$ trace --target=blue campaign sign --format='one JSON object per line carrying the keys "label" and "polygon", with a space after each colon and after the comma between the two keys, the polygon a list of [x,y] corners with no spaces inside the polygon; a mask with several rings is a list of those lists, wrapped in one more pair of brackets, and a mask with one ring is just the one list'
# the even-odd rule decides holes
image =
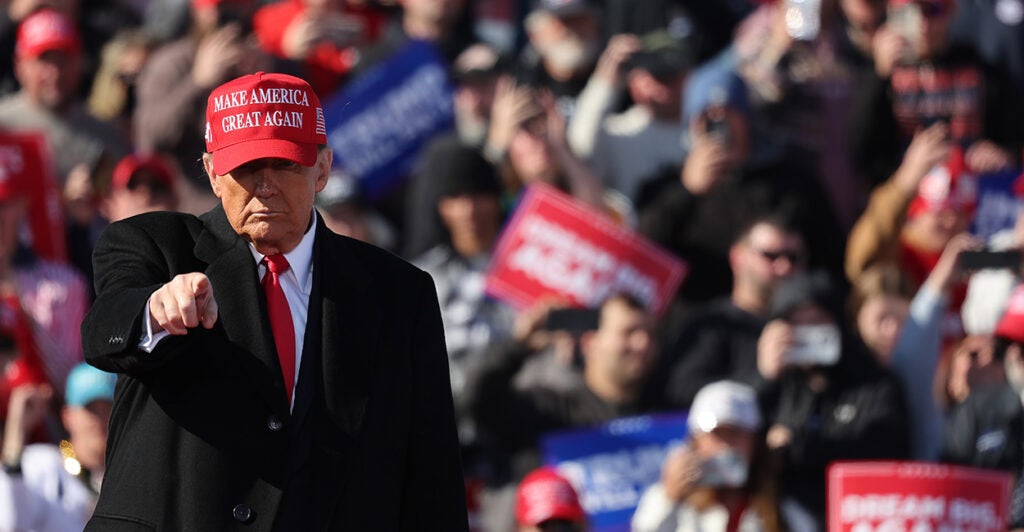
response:
{"label": "blue campaign sign", "polygon": [[328,142],[334,153],[334,165],[359,180],[360,190],[370,198],[377,198],[394,186],[409,172],[422,146],[437,133],[451,128],[454,120],[453,93],[445,60],[430,42],[412,40],[388,59],[366,72],[324,102]]}
{"label": "blue campaign sign", "polygon": [[672,413],[619,419],[599,427],[553,433],[542,438],[541,445],[547,464],[554,466],[578,490],[592,530],[596,532],[628,531],[630,520],[644,490],[660,478],[661,466],[670,450],[683,442],[686,436],[686,413]]}
{"label": "blue campaign sign", "polygon": [[1020,169],[1014,169],[996,173],[980,175],[978,181],[977,205],[972,233],[986,240],[996,233],[1003,230],[1013,228],[1017,217],[1024,207],[1024,201],[1015,194],[1014,185],[1021,173]]}

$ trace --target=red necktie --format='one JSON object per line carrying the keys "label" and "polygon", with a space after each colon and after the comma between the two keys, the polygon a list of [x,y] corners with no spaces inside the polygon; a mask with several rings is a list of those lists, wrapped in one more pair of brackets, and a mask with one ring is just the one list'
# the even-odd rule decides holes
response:
{"label": "red necktie", "polygon": [[267,255],[264,259],[267,270],[262,282],[266,297],[268,314],[284,380],[287,397],[290,405],[294,383],[295,361],[295,340],[294,327],[289,306],[280,282],[280,277],[291,267],[283,255]]}

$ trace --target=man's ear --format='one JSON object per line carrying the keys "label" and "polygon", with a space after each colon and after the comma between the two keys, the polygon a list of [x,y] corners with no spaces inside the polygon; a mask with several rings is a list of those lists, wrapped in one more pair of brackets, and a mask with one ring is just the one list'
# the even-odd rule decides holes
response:
{"label": "man's ear", "polygon": [[212,189],[216,197],[220,198],[219,184],[218,177],[215,172],[213,166],[213,153],[204,153],[202,157],[203,166],[209,180]]}
{"label": "man's ear", "polygon": [[333,160],[333,151],[330,147],[319,150],[317,161],[318,172],[316,176],[315,191],[319,192],[323,190],[329,178]]}

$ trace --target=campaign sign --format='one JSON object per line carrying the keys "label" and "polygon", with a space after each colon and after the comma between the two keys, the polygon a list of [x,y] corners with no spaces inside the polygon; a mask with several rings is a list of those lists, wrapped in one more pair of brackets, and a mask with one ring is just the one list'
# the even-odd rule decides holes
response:
{"label": "campaign sign", "polygon": [[334,152],[334,165],[358,179],[361,191],[371,199],[379,197],[401,181],[408,173],[422,146],[437,133],[451,128],[454,120],[453,88],[448,78],[448,69],[444,59],[429,42],[412,40],[387,60],[364,73],[324,102],[328,143]]}
{"label": "campaign sign", "polygon": [[999,231],[1013,228],[1017,217],[1024,209],[1024,201],[1015,194],[1015,186],[1021,175],[1021,169],[1013,169],[979,176],[977,192],[977,206],[974,217],[972,233],[977,236],[986,240]]}
{"label": "campaign sign", "polygon": [[1009,473],[980,469],[921,462],[839,462],[831,464],[828,470],[828,530],[839,532],[884,532],[895,531],[930,532],[993,532],[1006,530],[1012,479]]}
{"label": "campaign sign", "polygon": [[610,295],[621,292],[632,294],[654,312],[661,313],[671,301],[686,271],[685,264],[641,236],[618,224],[608,217],[581,204],[569,196],[547,185],[533,185],[525,194],[498,243],[487,276],[487,292],[520,308],[528,307],[543,297],[552,295],[566,299],[576,306],[594,308]]}
{"label": "campaign sign", "polygon": [[12,180],[23,190],[28,200],[27,214],[29,235],[26,242],[40,258],[62,262],[67,260],[66,234],[60,188],[57,183],[46,141],[41,133],[22,133],[2,132],[0,136],[0,181]]}
{"label": "campaign sign", "polygon": [[616,532],[629,530],[629,522],[645,489],[658,481],[663,463],[670,450],[682,443],[686,435],[686,416],[683,412],[618,419],[600,427],[552,433],[540,439],[546,464],[553,466],[576,488],[587,515],[593,532]]}

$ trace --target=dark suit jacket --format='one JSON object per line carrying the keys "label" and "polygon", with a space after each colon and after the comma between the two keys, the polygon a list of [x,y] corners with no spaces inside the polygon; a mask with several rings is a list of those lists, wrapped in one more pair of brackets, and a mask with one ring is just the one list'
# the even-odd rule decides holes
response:
{"label": "dark suit jacket", "polygon": [[[467,529],[464,492],[441,321],[435,292],[429,276],[386,252],[332,233],[319,222],[313,251],[313,283],[306,336],[293,413],[289,411],[255,262],[246,243],[235,234],[219,206],[201,217],[172,213],[152,213],[112,224],[98,240],[94,258],[98,298],[82,326],[85,356],[92,365],[120,373],[108,438],[106,475],[98,505],[87,530],[444,530]],[[198,326],[185,336],[164,338],[150,355],[138,349],[145,305],[152,292],[177,274],[199,271],[210,277],[220,316],[211,331]]]}

